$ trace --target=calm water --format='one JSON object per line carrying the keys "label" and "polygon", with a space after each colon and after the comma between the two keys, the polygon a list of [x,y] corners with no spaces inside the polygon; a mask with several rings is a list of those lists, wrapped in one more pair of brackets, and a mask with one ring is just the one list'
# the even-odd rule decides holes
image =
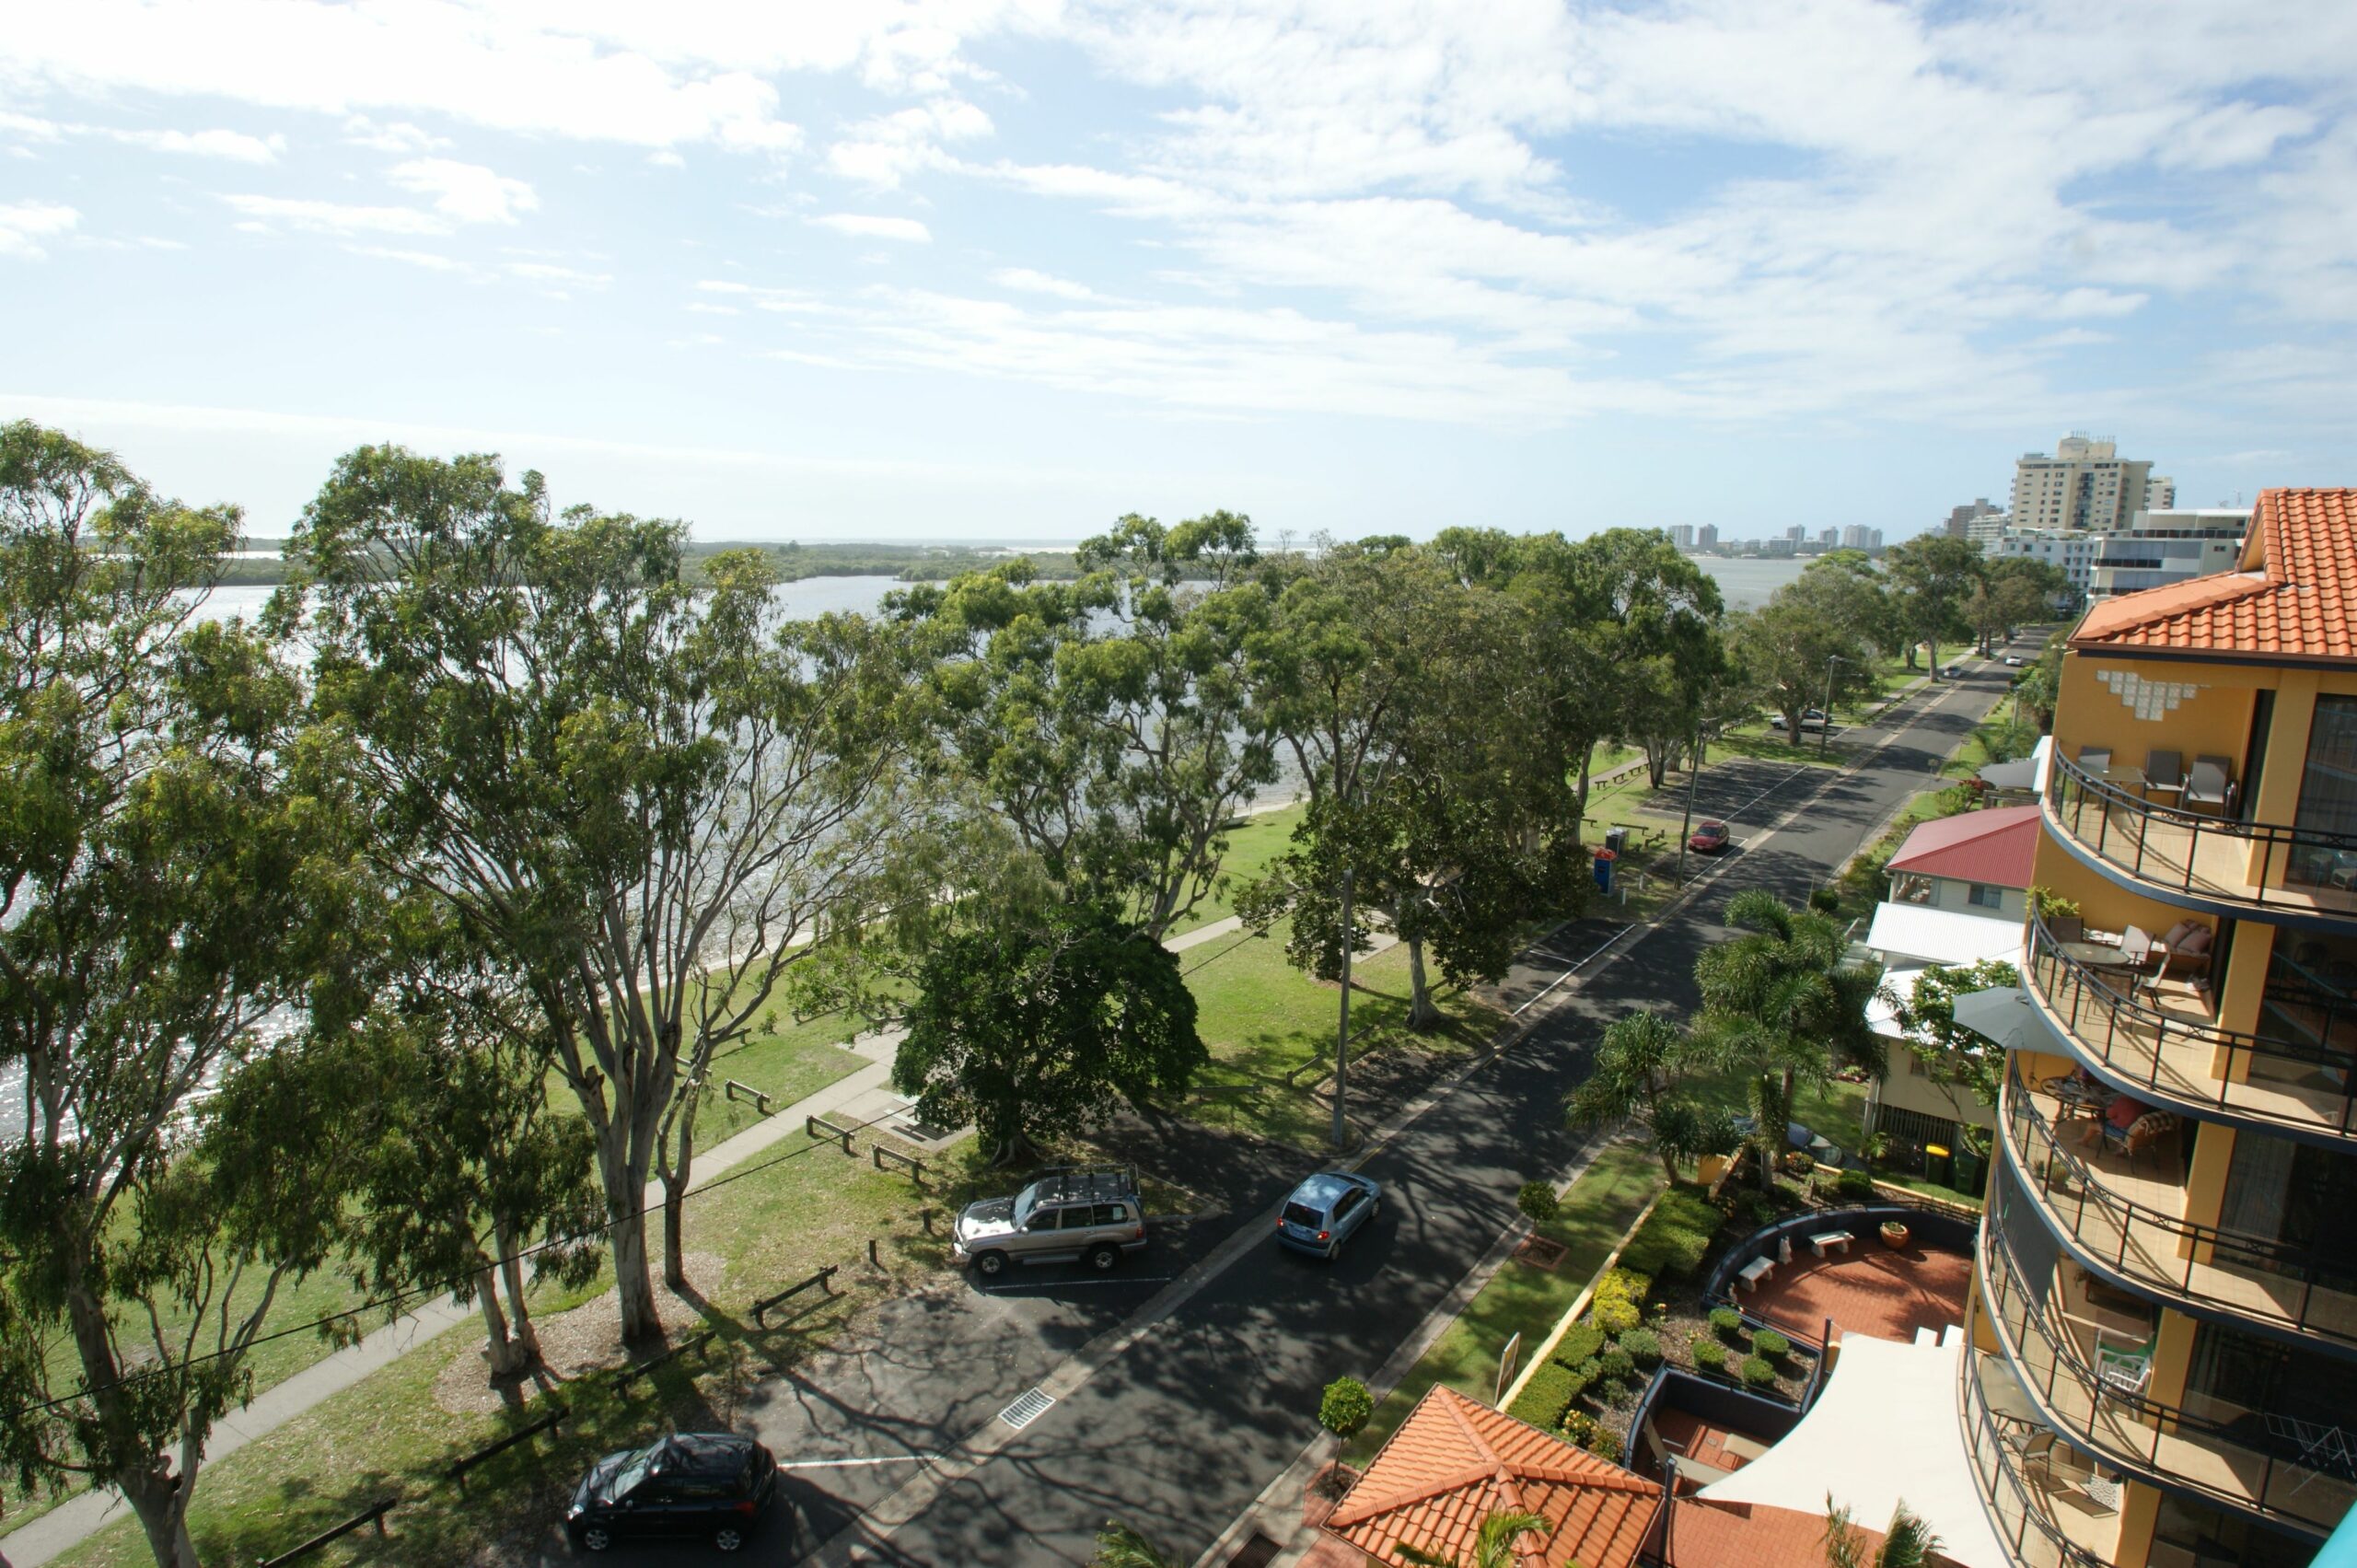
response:
{"label": "calm water", "polygon": [[1697,557],[1698,563],[1717,582],[1727,610],[1750,610],[1761,607],[1777,588],[1795,580],[1805,568],[1809,558],[1798,557],[1769,558],[1741,558]]}

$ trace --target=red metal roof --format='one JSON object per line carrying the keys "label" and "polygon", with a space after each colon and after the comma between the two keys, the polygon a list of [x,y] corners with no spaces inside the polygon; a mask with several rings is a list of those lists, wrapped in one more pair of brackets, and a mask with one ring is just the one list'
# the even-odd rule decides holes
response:
{"label": "red metal roof", "polygon": [[2030,805],[1968,812],[1920,823],[1888,862],[1888,871],[1905,871],[2020,889],[2029,888],[2038,830],[2039,807]]}
{"label": "red metal roof", "polygon": [[2107,599],[2091,610],[2068,640],[2073,649],[2163,652],[2301,663],[2357,661],[2357,489],[2270,489],[2260,494],[2238,570]]}
{"label": "red metal roof", "polygon": [[1515,1568],[1631,1568],[1652,1524],[1660,1493],[1658,1484],[1443,1386],[1433,1387],[1387,1443],[1326,1522],[1326,1530],[1386,1564],[1397,1564],[1399,1544],[1469,1562],[1481,1521],[1494,1513],[1536,1513],[1555,1527],[1543,1540],[1532,1532],[1516,1543]]}

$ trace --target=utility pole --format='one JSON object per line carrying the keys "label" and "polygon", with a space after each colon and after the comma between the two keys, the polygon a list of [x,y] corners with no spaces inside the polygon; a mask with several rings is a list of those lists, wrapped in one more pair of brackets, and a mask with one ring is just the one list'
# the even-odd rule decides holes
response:
{"label": "utility pole", "polygon": [[1831,706],[1833,699],[1833,680],[1835,667],[1845,661],[1840,655],[1829,656],[1826,698],[1820,727],[1820,759],[1828,755],[1831,719]]}
{"label": "utility pole", "polygon": [[1341,947],[1340,1018],[1338,1027],[1331,1140],[1337,1151],[1346,1146],[1345,1100],[1348,1040],[1353,949],[1353,869],[1346,864],[1341,877]]}
{"label": "utility pole", "polygon": [[1702,761],[1702,733],[1698,726],[1693,740],[1689,760],[1689,781],[1686,796],[1684,821],[1680,832],[1677,878],[1678,885],[1683,886],[1684,871],[1692,826],[1696,791]]}

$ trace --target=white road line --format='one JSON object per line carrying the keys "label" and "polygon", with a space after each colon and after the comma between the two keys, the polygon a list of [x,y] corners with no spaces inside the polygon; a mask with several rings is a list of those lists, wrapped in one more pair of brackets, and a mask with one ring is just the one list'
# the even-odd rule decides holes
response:
{"label": "white road line", "polygon": [[1515,1009],[1510,1016],[1516,1017],[1576,974],[1590,962],[1608,949],[1631,930],[1634,928],[1634,922],[1622,926],[1589,954],[1580,959],[1543,990]]}
{"label": "white road line", "polygon": [[781,1462],[776,1467],[781,1470],[796,1470],[820,1469],[870,1467],[901,1463],[925,1463],[943,1458],[939,1453],[914,1453],[905,1455],[865,1458]]}
{"label": "white road line", "polygon": [[983,1294],[995,1295],[1019,1290],[1067,1288],[1074,1286],[1090,1286],[1169,1283],[1173,1276],[1124,1276],[1116,1277],[1056,1280],[1022,1283],[983,1288]]}

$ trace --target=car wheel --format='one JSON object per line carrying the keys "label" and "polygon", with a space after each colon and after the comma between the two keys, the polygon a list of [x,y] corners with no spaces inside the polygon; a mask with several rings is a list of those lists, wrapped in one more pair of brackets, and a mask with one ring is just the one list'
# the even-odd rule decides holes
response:
{"label": "car wheel", "polygon": [[1007,1260],[1004,1253],[996,1251],[983,1251],[975,1258],[975,1265],[980,1273],[987,1278],[996,1278],[1005,1270]]}
{"label": "car wheel", "polygon": [[601,1552],[608,1550],[612,1544],[612,1537],[609,1530],[602,1527],[593,1526],[583,1530],[580,1537],[580,1543],[587,1551]]}
{"label": "car wheel", "polygon": [[1101,1244],[1090,1249],[1086,1256],[1088,1264],[1093,1271],[1102,1273],[1111,1272],[1120,1261],[1120,1251],[1116,1247]]}
{"label": "car wheel", "polygon": [[724,1526],[715,1532],[714,1542],[714,1549],[723,1552],[732,1552],[738,1550],[744,1543],[744,1533],[738,1526]]}

